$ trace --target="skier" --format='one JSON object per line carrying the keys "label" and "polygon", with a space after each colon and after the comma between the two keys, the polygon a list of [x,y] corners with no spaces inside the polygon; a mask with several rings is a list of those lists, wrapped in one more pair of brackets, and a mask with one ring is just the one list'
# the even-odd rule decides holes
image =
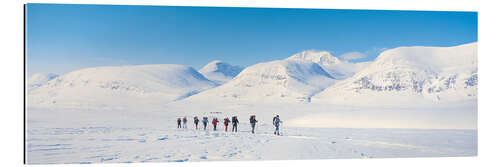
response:
{"label": "skier", "polygon": [[181,118],[178,118],[177,121],[177,128],[181,128]]}
{"label": "skier", "polygon": [[276,135],[280,135],[279,130],[280,123],[282,123],[282,122],[279,117],[279,115],[276,115],[273,119],[273,124],[276,128],[274,134]]}
{"label": "skier", "polygon": [[277,117],[275,115],[273,118],[273,125],[275,125],[275,121]]}
{"label": "skier", "polygon": [[224,120],[224,122],[223,122],[225,127],[225,131],[227,132],[228,126],[230,122],[229,118],[226,117]]}
{"label": "skier", "polygon": [[199,120],[197,116],[195,116],[194,119],[195,128],[198,130],[198,126]]}
{"label": "skier", "polygon": [[255,115],[251,115],[249,121],[250,119],[250,123],[252,128],[252,132],[254,135],[255,127],[255,126],[258,121],[256,120],[256,116]]}
{"label": "skier", "polygon": [[203,120],[202,120],[204,127],[204,129],[205,131],[208,123],[208,117],[203,117]]}
{"label": "skier", "polygon": [[237,116],[233,116],[232,119],[233,128],[232,126],[232,132],[237,132],[237,127],[239,123],[238,118],[237,120]]}
{"label": "skier", "polygon": [[213,118],[212,123],[214,127],[214,131],[216,131],[217,123],[219,122],[217,118]]}
{"label": "skier", "polygon": [[184,117],[182,121],[183,121],[183,128],[187,128],[187,117]]}

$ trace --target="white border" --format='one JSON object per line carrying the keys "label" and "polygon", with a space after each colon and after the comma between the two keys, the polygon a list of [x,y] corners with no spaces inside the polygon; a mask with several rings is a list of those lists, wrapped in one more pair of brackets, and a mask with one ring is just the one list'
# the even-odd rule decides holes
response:
{"label": "white border", "polygon": [[[411,1],[393,0],[351,0],[347,1],[291,0],[200,0],[196,1],[178,0],[163,1],[159,0],[52,0],[36,0],[26,1],[13,0],[6,2],[1,2],[0,9],[0,44],[1,60],[0,68],[1,84],[0,88],[1,136],[1,166],[22,166],[23,154],[23,92],[23,16],[22,5],[27,2],[34,3],[66,3],[91,4],[169,5],[182,6],[215,6],[303,8],[359,9],[419,10],[472,11],[479,11],[479,17],[479,100],[479,157],[435,158],[370,159],[314,160],[279,161],[243,161],[196,163],[147,163],[125,164],[107,164],[85,165],[86,166],[195,166],[213,167],[228,166],[352,166],[381,166],[385,167],[390,166],[459,166],[493,166],[498,163],[497,154],[500,130],[498,130],[500,120],[497,102],[499,100],[500,74],[498,74],[500,64],[498,51],[499,45],[499,35],[498,6],[492,0],[490,4],[484,1],[480,2],[468,0],[415,0]],[[57,165],[61,166],[84,166],[82,165]]]}

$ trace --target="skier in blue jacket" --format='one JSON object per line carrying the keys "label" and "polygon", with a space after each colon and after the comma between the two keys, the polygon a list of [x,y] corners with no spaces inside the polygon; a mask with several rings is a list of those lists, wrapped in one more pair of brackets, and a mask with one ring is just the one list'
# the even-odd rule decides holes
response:
{"label": "skier in blue jacket", "polygon": [[202,120],[204,127],[204,129],[205,131],[208,123],[208,117],[203,117],[203,120]]}
{"label": "skier in blue jacket", "polygon": [[274,134],[276,135],[280,135],[279,128],[279,127],[282,122],[279,117],[279,115],[276,115],[273,119],[273,124],[276,128]]}

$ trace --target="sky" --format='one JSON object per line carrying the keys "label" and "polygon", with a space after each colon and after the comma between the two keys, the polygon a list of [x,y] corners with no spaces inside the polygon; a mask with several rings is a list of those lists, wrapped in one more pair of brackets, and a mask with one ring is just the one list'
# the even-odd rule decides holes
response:
{"label": "sky", "polygon": [[402,46],[454,46],[477,41],[477,12],[405,11],[308,9],[258,8],[196,7],[152,6],[83,5],[53,4],[27,4],[26,9],[26,65],[28,75],[39,73],[49,73],[62,74],[84,68],[100,66],[153,64],[181,64],[198,69],[213,60],[220,60],[234,65],[247,66],[262,62],[283,59],[304,50],[321,50],[330,51],[333,55],[352,62],[373,61],[381,51]]}

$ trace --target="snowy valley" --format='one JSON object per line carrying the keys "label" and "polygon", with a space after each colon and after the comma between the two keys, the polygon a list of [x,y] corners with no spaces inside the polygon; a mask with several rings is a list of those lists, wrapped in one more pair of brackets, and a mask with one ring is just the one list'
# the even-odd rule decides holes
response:
{"label": "snowy valley", "polygon": [[[372,62],[354,63],[340,59],[325,51],[308,50],[283,59],[242,67],[219,61],[210,62],[199,70],[182,65],[168,64],[98,67],[79,70],[59,75],[47,75],[37,74],[27,79],[26,128],[27,162],[31,164],[56,163],[140,162],[163,161],[183,162],[188,161],[304,159],[457,156],[477,156],[477,43],[471,43],[452,47],[400,47],[384,51]],[[241,131],[237,133],[218,131],[194,130],[192,122],[192,116],[203,116],[223,118],[239,115],[241,123]],[[272,117],[279,113],[283,120],[283,136],[273,136]],[[248,117],[254,113],[259,121],[256,135],[249,133]],[[186,129],[175,129],[175,119],[188,116],[190,128]]]}

